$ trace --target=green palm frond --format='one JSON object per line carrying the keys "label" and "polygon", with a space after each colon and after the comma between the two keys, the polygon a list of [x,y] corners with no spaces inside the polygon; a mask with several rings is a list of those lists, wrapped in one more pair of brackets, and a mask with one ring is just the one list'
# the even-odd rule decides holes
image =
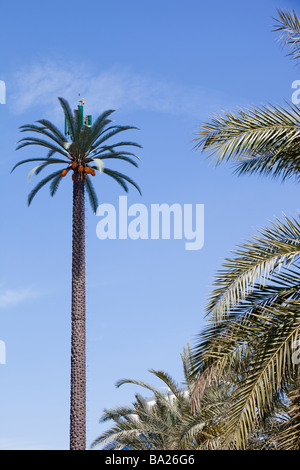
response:
{"label": "green palm frond", "polygon": [[61,172],[58,172],[57,176],[55,176],[52,180],[50,187],[50,195],[53,197],[57,191],[57,190],[62,179]]}
{"label": "green palm frond", "polygon": [[267,227],[260,231],[260,236],[254,236],[252,240],[242,245],[239,249],[234,252],[235,258],[226,259],[221,270],[217,274],[214,284],[215,287],[210,296],[209,302],[207,306],[207,312],[217,319],[226,314],[236,305],[248,295],[258,280],[260,285],[264,285],[267,279],[270,279],[275,270],[287,265],[295,260],[300,253],[300,225],[296,220],[285,217],[282,223],[279,219],[269,227]]}
{"label": "green palm frond", "polygon": [[33,199],[39,190],[45,185],[53,179],[57,177],[61,174],[61,170],[60,170],[53,173],[52,173],[39,182],[31,192],[29,193],[28,198],[28,205],[30,205]]}
{"label": "green palm frond", "polygon": [[297,151],[300,140],[300,110],[296,105],[288,104],[286,109],[280,106],[266,106],[243,110],[239,109],[236,113],[230,112],[215,116],[209,123],[203,124],[199,130],[194,133],[199,136],[194,139],[196,149],[209,152],[209,156],[214,156],[217,165],[232,160],[242,174],[249,169],[253,172],[264,174],[272,174],[285,177],[293,172],[296,177],[300,172],[300,157]]}
{"label": "green palm frond", "polygon": [[60,97],[58,98],[64,113],[67,123],[69,129],[71,134],[71,139],[73,135],[74,137],[74,133],[73,124],[74,118],[69,103],[64,98]]}
{"label": "green palm frond", "polygon": [[300,227],[297,221],[286,217],[283,222],[278,221],[269,228],[264,229],[261,236],[241,246],[237,257],[226,261],[225,268],[218,277],[208,305],[208,310],[212,315],[207,327],[201,333],[193,352],[193,358],[199,376],[192,394],[195,407],[204,390],[203,383],[207,385],[207,377],[221,376],[226,377],[235,385],[231,405],[226,416],[226,425],[221,434],[226,446],[237,448],[246,448],[251,435],[257,427],[261,426],[264,417],[273,413],[276,395],[287,391],[299,372],[299,365],[292,361],[294,343],[300,336],[300,280],[299,251]]}
{"label": "green palm frond", "polygon": [[286,418],[277,431],[276,440],[278,450],[300,450],[300,392],[299,394],[300,386],[300,376],[298,373],[298,377],[295,380],[291,382],[289,389],[287,393],[288,405],[286,412]]}
{"label": "green palm frond", "polygon": [[171,375],[164,371],[160,370],[155,371],[157,370],[150,369],[149,372],[155,375],[158,379],[162,380],[167,387],[168,388],[168,392],[166,393],[170,394],[171,393],[177,400],[181,401],[183,396],[183,394],[182,390],[172,377]]}
{"label": "green palm frond", "polygon": [[[138,164],[134,160],[127,156],[121,154],[119,155],[115,154],[117,155],[104,155],[100,157],[101,160],[110,159],[122,160],[127,162],[131,164],[136,167],[138,167]],[[91,159],[94,160],[96,160],[96,158]]]}
{"label": "green palm frond", "polygon": [[64,167],[70,163],[63,160],[55,159],[48,159],[46,160],[48,161],[43,164],[39,165],[39,166],[34,173],[36,175],[37,175],[46,168],[50,167],[48,166],[50,165],[60,163],[64,164]]}
{"label": "green palm frond", "polygon": [[292,361],[292,348],[295,340],[299,334],[299,311],[300,301],[288,304],[288,307],[281,307],[277,309],[268,309],[270,314],[267,322],[265,338],[261,333],[265,325],[259,325],[259,331],[260,339],[259,350],[260,354],[256,351],[255,358],[255,362],[248,368],[246,376],[241,381],[238,386],[234,397],[236,401],[231,410],[230,417],[227,423],[227,427],[226,431],[234,441],[238,448],[245,448],[250,433],[260,418],[260,414],[272,406],[272,400],[275,393],[283,389],[295,376],[295,366]]}
{"label": "green palm frond", "polygon": [[125,191],[126,192],[128,192],[128,187],[124,181],[123,180],[123,179],[114,174],[114,172],[113,171],[106,168],[103,168],[103,173],[104,173],[112,177]]}
{"label": "green palm frond", "polygon": [[[92,159],[95,158],[102,158],[100,159],[112,158],[122,156],[126,156],[133,157],[140,161],[141,161],[140,157],[135,154],[131,152],[125,151],[123,149],[118,151],[119,150],[116,151],[112,149],[107,150],[107,153],[102,153],[106,151],[102,148],[101,149],[101,150],[92,153]],[[107,147],[104,148],[107,149]]]}
{"label": "green palm frond", "polygon": [[[255,173],[276,177],[280,177],[284,180],[289,177],[295,177],[298,181],[300,172],[300,156],[299,152],[300,134],[300,107],[288,102],[285,107],[281,106],[258,106],[243,110],[239,109],[235,112],[225,112],[221,115],[217,114],[208,122],[203,124],[195,133],[195,148],[208,153],[208,157],[214,159],[217,166],[222,162],[232,161],[238,174]],[[297,13],[279,10],[275,31],[281,31],[281,38],[283,45],[291,48],[290,55],[294,58],[298,59],[300,55],[300,22]]]}
{"label": "green palm frond", "polygon": [[102,153],[108,151],[112,152],[119,147],[127,146],[131,146],[139,148],[143,148],[139,144],[131,141],[123,141],[115,144],[109,145],[101,145],[101,148],[97,148],[97,154],[101,154]]}
{"label": "green palm frond", "polygon": [[141,191],[137,184],[130,178],[127,176],[119,172],[112,170],[109,169],[104,167],[103,172],[104,173],[116,180],[123,188],[127,193],[128,191],[128,187],[126,183],[127,182],[128,182],[136,188],[140,194],[141,196]]}
{"label": "green palm frond", "polygon": [[134,142],[126,141],[114,144],[115,145],[107,146],[103,145],[107,140],[121,132],[132,129],[139,129],[133,126],[113,126],[111,130],[108,133],[106,129],[105,131],[101,132],[99,137],[96,141],[91,147],[92,152],[93,151],[99,151],[99,148],[104,149],[112,149],[121,146],[132,146],[139,147],[140,149],[140,145]]}
{"label": "green palm frond", "polygon": [[184,378],[185,378],[184,385],[184,386],[188,388],[189,392],[192,393],[195,383],[195,377],[197,373],[196,370],[192,349],[189,342],[186,347],[183,350],[181,354],[181,358],[183,366]]}
{"label": "green palm frond", "polygon": [[166,398],[165,394],[161,391],[154,387],[149,384],[139,380],[124,378],[125,379],[121,379],[116,382],[116,387],[118,388],[123,385],[126,384],[133,384],[146,389],[152,393],[158,400],[163,402],[167,399]]}
{"label": "green palm frond", "polygon": [[[43,136],[48,138],[64,149],[64,144],[68,141],[64,137],[60,132],[55,126],[51,127],[51,123],[50,122],[47,126],[47,127],[43,125],[44,126],[31,125],[27,124],[20,127],[20,132],[34,132],[38,134],[42,134]],[[37,122],[41,122],[47,123],[50,121],[43,120]],[[24,138],[19,141],[20,142],[25,140],[29,140],[28,138]],[[50,131],[50,128],[54,130]]]}
{"label": "green palm frond", "polygon": [[290,300],[300,300],[300,269],[298,265],[291,264],[289,267],[282,267],[279,272],[272,273],[271,282],[263,285],[258,283],[254,284],[251,292],[247,295],[243,301],[232,306],[229,315],[231,320],[248,312],[250,313],[255,312],[264,307],[276,304],[281,305]]}
{"label": "green palm frond", "polygon": [[49,150],[49,152],[47,153],[47,157],[48,159],[52,157],[56,152],[54,149],[53,149]]}
{"label": "green palm frond", "polygon": [[45,165],[47,165],[51,163],[62,163],[66,164],[67,163],[65,160],[59,159],[53,159],[49,160],[48,158],[29,158],[31,159],[26,159],[21,161],[14,165],[14,166],[11,171],[11,173],[19,166],[25,163],[32,162],[45,162]]}
{"label": "green palm frond", "polygon": [[252,174],[260,174],[264,176],[269,176],[273,178],[281,178],[281,182],[289,178],[292,178],[299,182],[300,176],[300,155],[298,142],[295,142],[294,146],[291,145],[287,152],[285,149],[269,149],[265,152],[261,151],[258,155],[249,151],[247,156],[239,158],[238,160],[233,161],[234,171],[237,175]]}
{"label": "green palm frond", "polygon": [[103,446],[103,450],[112,449],[119,449],[129,445],[132,449],[139,450],[149,450],[149,447],[145,441],[144,437],[139,434],[140,429],[134,424],[137,422],[137,412],[131,408],[118,407],[110,410],[106,410],[99,422],[105,422],[109,420],[114,420],[115,425],[103,433],[93,442],[92,447],[99,445]]}
{"label": "green palm frond", "polygon": [[88,149],[92,149],[95,142],[103,132],[106,132],[111,129],[111,127],[107,128],[107,126],[113,121],[109,119],[106,119],[114,112],[116,111],[110,109],[105,111],[96,119],[96,120],[90,129],[88,135],[87,133],[86,146]]}
{"label": "green palm frond", "polygon": [[69,155],[67,151],[54,145],[50,142],[40,139],[31,137],[27,137],[27,138],[22,139],[18,142],[22,142],[16,148],[16,150],[23,148],[28,146],[35,145],[48,148],[51,152],[56,152],[64,156],[65,157],[69,158]]}
{"label": "green palm frond", "polygon": [[98,201],[97,197],[96,192],[89,176],[88,176],[85,183],[86,189],[89,197],[90,203],[94,213],[96,213],[98,206]]}
{"label": "green palm frond", "polygon": [[66,137],[62,134],[62,133],[53,123],[48,120],[44,119],[43,119],[36,121],[40,124],[45,128],[52,133],[55,138],[56,136],[58,143],[59,141],[63,143],[67,141]]}
{"label": "green palm frond", "polygon": [[298,16],[295,11],[291,11],[279,9],[277,11],[278,17],[274,18],[277,24],[274,27],[274,31],[281,31],[280,41],[284,47],[288,47],[291,51],[287,54],[293,59],[299,60],[300,54],[300,22]]}
{"label": "green palm frond", "polygon": [[[227,410],[225,418],[226,424],[222,431],[222,438],[227,441],[227,445],[242,449],[247,446],[247,442],[251,434],[267,412],[272,412],[276,395],[288,388],[297,375],[299,367],[292,360],[293,345],[300,334],[300,318],[299,314],[300,300],[295,300],[279,306],[275,305],[259,310],[259,313],[247,313],[236,321],[224,321],[208,328],[201,335],[201,341],[195,349],[195,361],[201,366],[202,370],[209,366],[213,365],[214,374],[219,377],[228,376],[234,385],[231,401],[231,405]],[[194,393],[198,393],[196,386]]]}

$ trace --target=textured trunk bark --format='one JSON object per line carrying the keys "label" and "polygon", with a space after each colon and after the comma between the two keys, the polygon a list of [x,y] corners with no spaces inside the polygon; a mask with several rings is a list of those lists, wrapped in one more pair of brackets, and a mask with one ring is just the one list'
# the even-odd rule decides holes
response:
{"label": "textured trunk bark", "polygon": [[72,239],[72,305],[71,366],[70,428],[70,450],[85,450],[86,446],[86,336],[85,313],[85,213],[84,190],[84,180],[82,174],[74,174],[73,191],[73,216]]}

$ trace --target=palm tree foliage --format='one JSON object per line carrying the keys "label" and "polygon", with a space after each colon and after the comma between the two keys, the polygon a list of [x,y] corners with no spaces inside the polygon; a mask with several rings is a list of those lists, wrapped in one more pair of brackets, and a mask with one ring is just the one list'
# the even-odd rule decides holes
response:
{"label": "palm tree foliage", "polygon": [[[280,178],[284,180],[290,176],[299,181],[300,167],[299,145],[300,141],[300,112],[299,107],[291,103],[287,103],[286,107],[280,106],[259,106],[246,109],[239,109],[235,112],[227,112],[213,117],[210,122],[203,124],[195,134],[197,135],[194,140],[196,149],[209,152],[209,157],[214,157],[217,165],[223,162],[232,161],[237,174],[256,173]],[[297,59],[300,53],[300,22],[295,12],[290,13],[279,9],[275,31],[281,31],[281,41],[284,46],[290,46],[291,50],[290,54],[292,58]]]}
{"label": "palm tree foliage", "polygon": [[289,405],[286,414],[286,419],[283,425],[279,431],[277,437],[277,443],[278,449],[289,450],[299,450],[300,446],[299,438],[300,428],[300,397],[299,374],[297,378],[291,385],[288,394]]}
{"label": "palm tree foliage", "polygon": [[[85,187],[94,213],[98,206],[96,193],[92,181],[96,171],[112,177],[127,193],[128,189],[128,183],[132,185],[140,192],[139,187],[131,178],[124,174],[105,167],[104,162],[112,160],[124,161],[137,167],[136,159],[140,159],[134,153],[124,150],[128,147],[142,147],[138,144],[130,141],[122,141],[110,144],[112,138],[122,132],[137,128],[132,126],[122,126],[114,124],[110,117],[114,110],[106,110],[97,118],[92,126],[82,125],[80,121],[80,114],[77,109],[73,113],[67,101],[60,96],[59,100],[67,122],[70,137],[65,136],[53,123],[45,119],[38,120],[36,124],[27,124],[20,127],[20,132],[30,132],[39,135],[35,137],[29,136],[21,139],[18,143],[17,149],[33,146],[45,147],[48,151],[46,157],[34,158],[28,158],[19,162],[13,167],[12,171],[22,164],[35,162],[39,164],[29,172],[29,180],[33,175],[37,175],[46,168],[52,168],[51,164],[63,166],[65,171],[75,174],[82,170],[85,175]],[[61,169],[50,173],[34,187],[28,197],[28,206],[39,190],[49,182],[51,197],[55,194],[64,176]]]}
{"label": "palm tree foliage", "polygon": [[254,173],[281,178],[283,180],[292,177],[299,181],[300,167],[299,145],[300,141],[300,111],[297,105],[288,104],[286,108],[279,106],[264,106],[233,112],[228,112],[221,116],[214,117],[211,122],[203,125],[200,130],[195,133],[199,136],[195,139],[197,149],[208,151],[210,156],[216,156],[216,164],[218,165],[222,162],[232,161],[237,174]]}
{"label": "palm tree foliage", "polygon": [[[252,305],[256,305],[262,302],[278,300],[278,296],[299,290],[298,271],[293,263],[298,259],[300,252],[300,224],[296,219],[285,217],[283,221],[277,220],[268,227],[263,228],[250,240],[244,243],[233,253],[234,257],[224,260],[222,269],[218,271],[214,284],[214,289],[210,295],[206,310],[208,314],[218,320],[232,312],[233,306],[243,313]],[[272,278],[272,285],[265,285]]]}
{"label": "palm tree foliage", "polygon": [[[260,238],[256,237],[243,245],[234,253],[234,257],[226,260],[215,281],[215,286],[208,304],[207,311],[211,316],[208,325],[200,335],[194,350],[194,359],[200,377],[194,392],[194,405],[196,409],[208,374],[225,377],[233,381],[234,387],[231,405],[226,416],[222,439],[223,445],[230,448],[246,448],[250,437],[254,430],[268,415],[274,413],[278,399],[284,395],[289,396],[291,384],[299,379],[299,364],[293,360],[294,349],[300,336],[300,267],[299,263],[300,247],[300,226],[296,221],[285,218],[284,223],[276,222],[272,227],[262,230]],[[290,430],[299,446],[300,431],[299,424]]]}
{"label": "palm tree foliage", "polygon": [[223,426],[221,416],[223,403],[229,399],[231,391],[231,384],[226,383],[222,380],[214,379],[203,395],[201,403],[201,410],[193,412],[191,399],[195,382],[193,376],[193,363],[189,345],[181,354],[184,372],[184,382],[180,386],[169,374],[163,371],[149,371],[164,383],[162,388],[157,388],[138,380],[124,379],[117,382],[116,387],[129,383],[145,388],[153,397],[149,400],[143,398],[140,394],[136,394],[134,404],[129,407],[119,407],[105,410],[100,422],[113,422],[113,426],[100,435],[93,443],[92,447],[101,445],[103,450],[114,449],[119,450],[125,447],[135,450],[166,450],[179,449],[193,450],[204,448],[210,448],[210,443],[216,441]]}
{"label": "palm tree foliage", "polygon": [[274,27],[274,31],[280,31],[281,33],[280,39],[284,47],[288,47],[291,51],[287,54],[293,59],[298,60],[300,56],[300,22],[297,13],[294,11],[278,10],[278,18],[275,18],[276,22],[276,26]]}
{"label": "palm tree foliage", "polygon": [[[263,229],[250,240],[240,245],[231,258],[225,259],[222,267],[217,274],[206,311],[209,316],[208,326],[199,336],[193,355],[198,376],[193,395],[194,409],[198,408],[209,377],[226,377],[234,384],[232,399],[219,440],[223,448],[243,449],[250,445],[253,435],[269,420],[277,425],[272,437],[273,448],[300,449],[299,361],[293,360],[294,349],[300,335],[300,268],[299,264],[300,244],[300,226],[297,219],[285,217],[282,221],[277,220],[270,226]],[[254,173],[275,177],[300,179],[300,111],[298,106],[288,103],[287,106],[262,106],[216,116],[197,131],[196,148],[205,151],[219,163],[232,161],[237,174]],[[290,46],[290,54],[294,60],[299,57],[300,45],[300,23],[295,12],[291,13],[280,10],[275,30],[281,31],[281,40],[284,46]]]}

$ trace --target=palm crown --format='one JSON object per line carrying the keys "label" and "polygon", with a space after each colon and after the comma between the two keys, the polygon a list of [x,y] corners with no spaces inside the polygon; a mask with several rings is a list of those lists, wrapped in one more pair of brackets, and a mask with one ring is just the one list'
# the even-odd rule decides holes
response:
{"label": "palm crown", "polygon": [[122,147],[130,146],[142,148],[139,144],[127,140],[111,144],[107,141],[112,137],[124,131],[138,128],[131,126],[112,125],[112,120],[108,118],[115,110],[106,110],[98,117],[92,127],[82,123],[79,110],[72,111],[67,101],[60,96],[59,100],[63,110],[69,131],[69,138],[62,133],[54,124],[45,119],[37,121],[38,125],[32,124],[27,124],[20,127],[21,132],[33,132],[43,137],[25,137],[18,142],[17,150],[32,145],[42,146],[48,149],[48,155],[43,158],[28,158],[17,163],[12,170],[25,163],[34,162],[39,162],[38,166],[34,167],[29,174],[29,180],[33,174],[38,175],[42,170],[50,165],[63,165],[64,168],[51,173],[39,182],[30,193],[28,197],[28,205],[43,186],[50,182],[50,191],[51,197],[55,194],[63,177],[72,171],[72,178],[83,178],[93,211],[96,212],[97,206],[97,197],[90,176],[95,176],[97,171],[106,174],[114,179],[127,193],[128,189],[128,183],[134,186],[140,193],[140,189],[132,179],[124,174],[104,166],[104,160],[112,159],[125,161],[137,167],[136,159],[139,159],[133,152],[123,151]]}
{"label": "palm crown", "polygon": [[[244,243],[234,253],[234,257],[225,260],[222,268],[217,274],[207,307],[211,322],[201,335],[194,352],[194,359],[200,374],[194,396],[196,408],[206,378],[210,373],[233,375],[236,384],[222,437],[229,448],[246,448],[251,433],[257,424],[261,425],[265,418],[276,411],[278,398],[283,395],[288,406],[289,419],[277,437],[277,447],[299,449],[300,416],[299,395],[299,362],[293,360],[293,352],[300,333],[299,327],[300,285],[299,281],[300,227],[298,220],[285,218],[283,222],[278,220],[270,227],[265,228],[251,240]],[[284,108],[280,106],[262,106],[218,115],[200,128],[195,139],[197,148],[216,156],[216,163],[232,161],[239,174],[256,173],[285,179],[291,177],[299,181],[300,177],[300,107],[290,103]],[[289,55],[294,59],[300,58],[300,22],[295,12],[279,11],[275,30],[281,32],[281,40],[284,46],[290,46]]]}

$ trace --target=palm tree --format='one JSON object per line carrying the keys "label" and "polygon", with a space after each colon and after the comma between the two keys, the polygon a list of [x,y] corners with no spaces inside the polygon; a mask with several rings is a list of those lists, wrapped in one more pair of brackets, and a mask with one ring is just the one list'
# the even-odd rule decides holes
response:
{"label": "palm tree", "polygon": [[193,383],[189,379],[189,358],[183,351],[182,358],[185,372],[186,386],[179,386],[167,372],[151,370],[149,371],[163,382],[163,389],[167,389],[167,391],[154,387],[142,381],[129,379],[123,379],[117,382],[116,387],[126,384],[133,384],[144,388],[151,393],[153,398],[147,400],[139,394],[135,394],[135,401],[132,407],[118,407],[113,409],[105,410],[100,422],[114,421],[114,425],[95,440],[91,447],[99,445],[104,446],[104,450],[111,449],[121,450],[125,447],[135,450],[144,450],[183,449],[187,443],[185,438],[182,434],[184,417],[192,419],[190,403],[190,389]]}
{"label": "palm tree", "polygon": [[[279,106],[260,106],[244,110],[240,109],[236,112],[226,112],[222,115],[217,115],[209,122],[202,125],[196,133],[195,148],[209,152],[209,156],[215,156],[217,166],[222,162],[232,161],[238,174],[255,173],[276,177],[281,177],[283,181],[291,176],[299,180],[300,166],[299,146],[300,140],[299,132],[300,122],[300,110],[298,106],[291,103],[285,107]],[[300,22],[295,12],[291,13],[279,10],[276,31],[280,30],[282,34],[282,44],[291,48],[290,54],[293,59],[297,59],[300,55]]]}
{"label": "palm tree", "polygon": [[33,174],[38,175],[42,170],[54,164],[64,167],[51,173],[39,182],[30,193],[28,197],[28,206],[32,202],[33,198],[42,187],[49,183],[51,197],[55,194],[61,181],[68,173],[72,173],[73,187],[73,216],[72,249],[72,308],[71,317],[72,325],[71,348],[71,393],[70,416],[70,450],[84,450],[86,446],[86,358],[85,345],[86,339],[85,320],[85,190],[87,191],[93,211],[96,212],[98,204],[95,190],[91,180],[98,171],[112,177],[124,190],[128,191],[127,183],[131,184],[140,192],[139,188],[133,180],[122,173],[105,167],[104,162],[111,159],[123,160],[137,167],[135,159],[136,155],[122,149],[127,146],[141,147],[132,141],[123,141],[115,143],[110,143],[110,138],[122,132],[136,127],[115,125],[109,117],[115,111],[109,110],[102,113],[95,121],[93,125],[84,124],[80,105],[73,114],[68,103],[64,98],[58,98],[64,114],[68,131],[65,135],[52,123],[45,119],[41,119],[35,124],[28,124],[20,127],[21,132],[32,132],[40,135],[36,137],[29,136],[21,139],[18,144],[17,149],[33,145],[44,147],[49,151],[45,158],[28,158],[17,163],[12,170],[25,163],[38,162],[38,166],[34,167],[29,174],[30,179]]}
{"label": "palm tree", "polygon": [[100,435],[93,443],[91,447],[102,446],[102,450],[120,450],[125,448],[133,450],[193,450],[214,448],[223,425],[221,417],[221,406],[229,402],[231,391],[231,384],[222,380],[214,379],[206,389],[201,400],[201,407],[197,412],[193,412],[191,399],[195,383],[193,374],[194,368],[189,344],[183,351],[181,355],[184,373],[184,381],[180,386],[167,372],[150,370],[153,375],[162,381],[162,388],[157,388],[139,380],[125,379],[118,381],[116,387],[126,384],[132,384],[142,387],[152,394],[152,398],[148,399],[143,398],[140,394],[136,394],[133,406],[125,407],[119,407],[105,410],[100,422],[114,421],[112,427]]}
{"label": "palm tree", "polygon": [[[285,424],[285,430],[279,439],[281,447],[285,448],[292,443],[292,448],[300,448],[299,393],[293,391],[299,382],[299,366],[291,360],[294,346],[299,334],[300,279],[299,272],[300,226],[296,220],[285,218],[282,222],[278,220],[236,251],[233,258],[225,260],[223,268],[218,274],[207,307],[211,322],[201,335],[194,352],[194,359],[200,374],[198,381],[198,395],[194,394],[194,407],[198,406],[199,394],[205,387],[205,378],[210,374],[234,374],[236,385],[223,436],[225,446],[236,448],[245,448],[255,427],[274,412],[282,394],[290,405],[291,417]],[[218,115],[199,129],[195,140],[197,149],[207,152],[216,159],[216,164],[232,161],[238,174],[255,173],[286,179],[292,177],[298,180],[300,176],[299,132],[300,124],[300,108],[292,103],[285,106],[264,106]],[[283,45],[291,47],[289,54],[294,60],[300,57],[300,22],[295,12],[290,13],[279,9],[275,30],[280,31]]]}
{"label": "palm tree", "polygon": [[[293,420],[293,426],[285,422],[285,433],[294,443],[295,448],[300,447],[299,396],[298,401],[291,396],[299,377],[299,364],[293,360],[294,349],[300,333],[300,224],[294,219],[286,218],[284,222],[279,221],[261,231],[260,235],[242,245],[233,253],[233,257],[225,260],[222,268],[218,273],[215,280],[215,288],[212,292],[206,309],[211,321],[199,337],[193,356],[199,377],[193,396],[194,406],[196,410],[208,376],[226,376],[234,384],[231,405],[227,409],[224,429],[220,438],[223,447],[241,449],[246,448],[254,430],[261,427],[265,420],[275,416],[284,397],[286,402],[294,407],[292,415],[299,418]],[[288,415],[292,408],[287,407]]]}

